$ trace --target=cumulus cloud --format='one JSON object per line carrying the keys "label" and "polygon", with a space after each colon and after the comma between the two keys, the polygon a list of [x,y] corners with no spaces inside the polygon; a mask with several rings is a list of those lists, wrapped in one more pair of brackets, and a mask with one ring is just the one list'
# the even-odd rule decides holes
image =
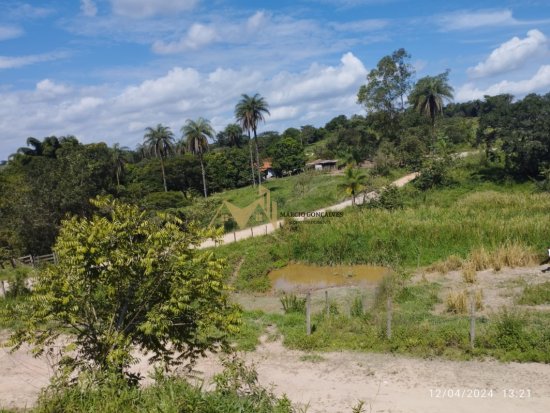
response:
{"label": "cumulus cloud", "polygon": [[115,14],[129,17],[138,18],[151,17],[151,16],[175,13],[191,10],[195,7],[199,0],[111,0],[112,7]]}
{"label": "cumulus cloud", "polygon": [[17,68],[33,64],[61,59],[67,57],[67,53],[63,52],[51,52],[53,53],[48,53],[32,55],[20,56],[0,56],[0,69],[8,69]]}
{"label": "cumulus cloud", "polygon": [[82,13],[86,16],[87,16],[91,17],[96,16],[98,10],[96,5],[94,1],[92,0],[81,0],[81,4],[80,8]]}
{"label": "cumulus cloud", "polygon": [[504,80],[494,84],[486,88],[481,88],[477,87],[471,82],[464,85],[457,90],[456,99],[459,101],[464,101],[476,99],[481,99],[486,95],[494,95],[508,93],[520,98],[530,93],[536,93],[547,92],[550,87],[550,65],[543,65],[538,70],[531,78],[523,80],[515,81]]}
{"label": "cumulus cloud", "polygon": [[[143,128],[162,122],[177,131],[187,118],[205,117],[210,119],[218,131],[234,120],[233,115],[234,107],[242,93],[252,94],[259,93],[267,99],[272,114],[267,120],[264,130],[278,129],[310,123],[322,125],[332,117],[344,113],[349,115],[362,111],[355,101],[356,90],[364,82],[367,71],[362,62],[351,53],[346,53],[336,65],[324,65],[314,64],[304,71],[282,72],[270,77],[260,70],[243,68],[239,70],[220,68],[205,73],[193,68],[174,67],[164,75],[116,90],[111,87],[80,88],[59,83],[51,79],[40,80],[32,91],[0,91],[0,98],[5,104],[0,107],[0,136],[11,137],[0,144],[0,158],[5,158],[21,144],[26,136],[41,136],[74,134],[86,142],[105,139],[111,144],[115,140],[129,146],[134,146],[142,140]],[[23,119],[19,114],[23,112],[27,113]]]}
{"label": "cumulus cloud", "polygon": [[18,27],[10,26],[0,26],[0,41],[15,38],[20,36],[24,33],[22,29]]}
{"label": "cumulus cloud", "polygon": [[486,60],[468,69],[469,75],[473,77],[484,77],[502,73],[517,69],[525,65],[530,59],[538,57],[548,52],[548,40],[546,36],[538,30],[530,30],[525,38],[522,39],[515,37],[502,44],[492,52]]}
{"label": "cumulus cloud", "polygon": [[177,41],[166,43],[162,41],[158,41],[153,44],[153,51],[160,54],[168,54],[182,52],[189,49],[197,49],[217,40],[218,36],[216,30],[212,27],[196,23],[191,26],[184,37]]}

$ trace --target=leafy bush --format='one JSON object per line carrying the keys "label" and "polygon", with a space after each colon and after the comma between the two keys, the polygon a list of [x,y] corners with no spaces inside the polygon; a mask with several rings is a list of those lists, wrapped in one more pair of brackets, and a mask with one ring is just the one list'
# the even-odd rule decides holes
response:
{"label": "leafy bush", "polygon": [[449,161],[445,159],[431,159],[426,161],[420,170],[420,174],[413,182],[416,187],[421,190],[427,190],[436,187],[448,186],[451,182],[449,175]]}
{"label": "leafy bush", "polygon": [[382,189],[378,197],[365,205],[371,208],[380,208],[390,210],[401,209],[404,205],[404,199],[401,190],[394,185],[390,185]]}

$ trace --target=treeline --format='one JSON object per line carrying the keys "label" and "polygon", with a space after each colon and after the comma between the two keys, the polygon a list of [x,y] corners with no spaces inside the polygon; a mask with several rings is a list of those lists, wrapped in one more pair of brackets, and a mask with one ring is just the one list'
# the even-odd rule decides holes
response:
{"label": "treeline", "polygon": [[421,171],[427,159],[439,159],[439,154],[478,146],[486,153],[486,161],[503,165],[505,172],[519,178],[550,179],[550,116],[550,95],[531,95],[516,101],[509,95],[501,95],[464,103],[451,103],[453,89],[447,84],[448,72],[412,81],[414,73],[409,62],[410,56],[401,49],[382,59],[367,77],[367,84],[358,91],[358,102],[366,108],[366,116],[337,116],[321,127],[307,125],[282,131],[257,131],[261,122],[269,113],[267,102],[259,95],[244,95],[235,108],[235,121],[216,134],[206,119],[188,120],[181,130],[181,139],[176,139],[170,128],[159,124],[144,131],[143,141],[134,149],[118,146],[109,147],[104,143],[82,144],[74,136],[31,138],[0,168],[0,260],[8,256],[49,253],[55,239],[60,221],[68,215],[89,215],[93,209],[88,200],[98,195],[109,195],[151,210],[172,210],[185,220],[193,220],[210,206],[204,199],[209,193],[255,184],[265,177],[267,166],[277,176],[285,176],[302,171],[307,159],[338,159],[341,165],[359,164],[366,160],[373,162],[375,173],[386,174],[395,166]]}

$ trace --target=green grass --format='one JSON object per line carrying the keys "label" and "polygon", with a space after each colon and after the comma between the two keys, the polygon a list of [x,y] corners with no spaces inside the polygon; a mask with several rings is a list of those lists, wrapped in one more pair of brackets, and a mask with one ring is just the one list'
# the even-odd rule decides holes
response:
{"label": "green grass", "polygon": [[550,304],[550,282],[547,281],[543,283],[534,285],[526,286],[523,291],[518,300],[519,304],[529,305],[533,305]]}
{"label": "green grass", "polygon": [[476,324],[476,344],[474,349],[470,348],[469,333],[469,317],[457,315],[435,315],[432,310],[438,301],[439,283],[426,283],[404,286],[394,299],[393,307],[392,338],[388,340],[385,335],[386,317],[385,307],[381,304],[371,306],[363,316],[349,316],[349,310],[328,317],[320,313],[313,316],[313,332],[311,336],[306,336],[304,315],[299,313],[290,313],[285,315],[265,314],[257,312],[247,314],[246,323],[255,327],[257,335],[261,334],[266,325],[275,323],[283,338],[286,347],[310,352],[350,350],[376,352],[390,352],[425,357],[441,357],[460,360],[489,356],[505,361],[530,361],[550,363],[550,313],[538,312],[533,314],[510,311],[503,311],[489,318],[479,317]]}
{"label": "green grass", "polygon": [[[281,178],[268,180],[262,184],[263,186],[271,191],[271,199],[277,202],[279,211],[310,211],[342,201],[345,197],[345,191],[338,186],[342,180],[342,176],[336,176],[325,173],[307,173]],[[258,198],[258,189],[248,185],[247,187],[226,191],[212,195],[212,199],[218,199],[228,201],[240,207],[244,207],[253,201]]]}

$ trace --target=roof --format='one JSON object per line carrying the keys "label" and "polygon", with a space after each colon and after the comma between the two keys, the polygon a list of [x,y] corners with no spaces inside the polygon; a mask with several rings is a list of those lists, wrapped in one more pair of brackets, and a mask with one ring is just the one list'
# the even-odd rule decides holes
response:
{"label": "roof", "polygon": [[263,161],[263,164],[260,169],[261,171],[265,171],[272,168],[272,163],[269,159],[268,161]]}
{"label": "roof", "polygon": [[311,166],[318,165],[322,165],[335,164],[339,161],[335,160],[325,160],[319,159],[308,163],[306,165]]}

